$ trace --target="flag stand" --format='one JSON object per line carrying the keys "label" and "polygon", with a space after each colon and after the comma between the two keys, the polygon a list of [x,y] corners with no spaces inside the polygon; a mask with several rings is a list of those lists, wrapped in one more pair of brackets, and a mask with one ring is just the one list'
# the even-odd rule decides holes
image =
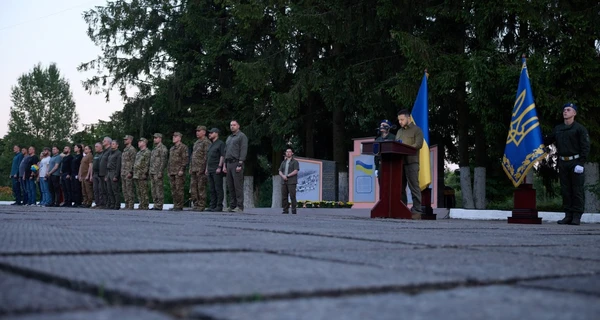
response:
{"label": "flag stand", "polygon": [[525,180],[524,183],[520,184],[514,192],[512,217],[508,217],[508,223],[529,224],[542,224],[542,218],[538,217],[538,212],[536,202],[536,191],[533,187],[533,184],[529,183]]}
{"label": "flag stand", "polygon": [[433,213],[433,209],[431,206],[431,189],[428,187],[421,192],[422,211],[423,211],[421,218],[423,220],[436,220],[436,214]]}

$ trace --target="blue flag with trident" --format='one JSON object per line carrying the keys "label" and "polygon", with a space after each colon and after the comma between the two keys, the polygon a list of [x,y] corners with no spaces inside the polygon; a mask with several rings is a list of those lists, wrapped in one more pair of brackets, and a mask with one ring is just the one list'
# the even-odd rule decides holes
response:
{"label": "blue flag with trident", "polygon": [[503,158],[502,165],[505,172],[515,187],[518,187],[523,181],[529,171],[537,161],[541,160],[546,154],[545,152],[539,120],[537,116],[535,105],[526,65],[525,57],[523,57],[521,73],[515,102],[514,106]]}
{"label": "blue flag with trident", "polygon": [[427,188],[430,184],[432,180],[431,173],[429,139],[428,110],[428,91],[427,84],[428,74],[426,69],[422,79],[420,88],[418,92],[417,97],[412,110],[411,115],[413,122],[422,130],[424,139],[422,147],[419,152],[419,160],[420,164],[419,177],[419,183],[421,191]]}

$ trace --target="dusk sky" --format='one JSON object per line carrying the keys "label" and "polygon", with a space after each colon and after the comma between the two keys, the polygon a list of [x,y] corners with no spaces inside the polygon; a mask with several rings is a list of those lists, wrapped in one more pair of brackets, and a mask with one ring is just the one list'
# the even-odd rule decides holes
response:
{"label": "dusk sky", "polygon": [[91,1],[81,0],[0,0],[0,70],[0,138],[7,134],[11,103],[10,97],[11,87],[15,85],[19,76],[32,70],[35,65],[41,62],[44,68],[52,62],[56,63],[63,77],[69,81],[80,119],[80,125],[94,123],[100,119],[107,120],[114,111],[121,110],[123,104],[117,92],[111,93],[111,101],[107,103],[103,95],[91,95],[83,89],[81,82],[94,73],[90,72],[86,73],[78,72],[76,68],[79,64],[93,59],[101,53],[100,48],[96,47],[86,34],[87,26],[82,16],[83,11],[106,4],[106,0],[95,0]]}

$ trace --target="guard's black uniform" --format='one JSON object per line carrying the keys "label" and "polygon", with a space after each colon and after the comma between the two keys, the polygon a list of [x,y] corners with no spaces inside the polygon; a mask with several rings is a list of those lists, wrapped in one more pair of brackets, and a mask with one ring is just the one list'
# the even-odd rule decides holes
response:
{"label": "guard's black uniform", "polygon": [[579,123],[574,121],[571,125],[560,124],[555,127],[551,135],[545,139],[545,145],[555,144],[559,160],[558,164],[562,197],[564,210],[566,214],[565,219],[558,222],[562,224],[579,224],[579,221],[584,211],[584,173],[576,173],[574,168],[578,165],[583,167],[586,161],[590,151],[590,141],[588,132],[584,126]]}

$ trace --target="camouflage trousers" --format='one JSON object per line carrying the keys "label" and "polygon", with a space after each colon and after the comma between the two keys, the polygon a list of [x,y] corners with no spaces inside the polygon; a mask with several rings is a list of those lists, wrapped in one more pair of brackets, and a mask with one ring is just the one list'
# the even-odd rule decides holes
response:
{"label": "camouflage trousers", "polygon": [[184,189],[185,177],[183,176],[173,175],[169,175],[170,179],[171,191],[173,200],[173,204],[174,208],[181,208],[182,210],[184,203]]}
{"label": "camouflage trousers", "polygon": [[200,210],[204,210],[206,205],[206,194],[207,176],[202,172],[192,172],[191,174],[190,189],[191,197],[194,201],[194,209]]}
{"label": "camouflage trousers", "polygon": [[147,188],[148,186],[148,182],[145,178],[144,180],[140,179],[135,179],[135,184],[139,201],[139,209],[144,210],[145,210],[149,209],[149,205],[148,192]]}
{"label": "camouflage trousers", "polygon": [[158,176],[152,173],[151,178],[151,191],[155,210],[162,210],[164,202],[164,188],[162,176],[159,179]]}
{"label": "camouflage trousers", "polygon": [[121,175],[122,186],[122,190],[124,198],[125,205],[125,209],[133,209],[134,207],[135,200],[134,189],[134,184],[133,179],[127,178],[127,175]]}

